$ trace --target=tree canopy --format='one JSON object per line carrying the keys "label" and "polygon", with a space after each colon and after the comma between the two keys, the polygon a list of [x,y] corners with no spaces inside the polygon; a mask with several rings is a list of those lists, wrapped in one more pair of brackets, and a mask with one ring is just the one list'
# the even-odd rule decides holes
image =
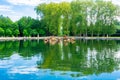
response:
{"label": "tree canopy", "polygon": [[[34,8],[38,16],[40,16],[40,18],[34,19],[28,16],[29,17],[24,16],[18,20],[19,21],[14,22],[8,17],[6,17],[2,15],[0,15],[0,36],[40,36],[48,36],[52,35],[59,36],[67,35],[72,36],[105,36],[112,35],[116,33],[116,31],[118,32],[120,24],[119,24],[120,22],[116,20],[118,19],[116,18],[119,14],[119,10],[120,10],[119,6],[115,5],[111,2],[110,1],[96,0],[97,1],[89,0],[85,0],[87,1],[81,0],[74,0],[71,2],[67,2],[53,3],[55,2],[47,3],[40,4]],[[116,26],[117,24],[117,28]]]}
{"label": "tree canopy", "polygon": [[40,20],[34,19],[30,17],[26,17],[24,16],[18,20],[19,21],[14,22],[8,17],[4,17],[2,14],[0,17],[0,36],[4,36],[2,37],[7,36],[5,37],[11,36],[9,37],[13,36],[17,36],[15,37],[20,36],[40,36],[38,35],[43,36],[47,33],[44,32],[46,32],[44,27],[42,25]]}
{"label": "tree canopy", "polygon": [[58,36],[62,34],[63,35],[83,35],[87,36],[88,34],[93,36],[94,35],[98,35],[96,36],[103,35],[111,35],[115,33],[116,33],[116,29],[114,21],[117,19],[115,18],[118,14],[118,10],[117,6],[112,3],[113,2],[107,1],[108,2],[102,1],[93,1],[89,0],[87,1],[75,0],[71,2],[49,3],[50,4],[42,4],[38,5],[35,9],[37,14],[41,16],[41,18],[45,23],[49,32],[49,34],[54,35],[58,35]]}

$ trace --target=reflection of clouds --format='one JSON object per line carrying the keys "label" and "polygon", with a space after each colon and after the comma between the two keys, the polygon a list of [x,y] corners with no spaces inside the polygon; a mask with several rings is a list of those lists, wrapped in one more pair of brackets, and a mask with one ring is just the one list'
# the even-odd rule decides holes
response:
{"label": "reflection of clouds", "polygon": [[17,74],[15,73],[22,74],[28,74],[33,73],[39,70],[33,66],[34,67],[30,66],[32,67],[20,66],[18,67],[14,67],[7,72],[10,73]]}
{"label": "reflection of clouds", "polygon": [[82,76],[84,77],[79,77],[80,80],[90,80],[86,77],[88,76]]}
{"label": "reflection of clouds", "polygon": [[12,54],[14,55],[10,56],[11,60],[16,60],[21,58],[21,56],[17,54]]}
{"label": "reflection of clouds", "polygon": [[10,68],[12,66],[11,63],[9,63],[3,62],[3,64],[0,60],[0,68]]}
{"label": "reflection of clouds", "polygon": [[20,56],[17,54],[12,54],[14,55],[10,56],[11,57],[6,59],[5,57],[3,60],[0,60],[0,68],[9,68],[13,66],[14,62],[18,59],[20,59]]}
{"label": "reflection of clouds", "polygon": [[10,56],[10,57],[6,59],[0,60],[0,69],[6,69],[8,74],[17,74],[15,73],[22,74],[28,74],[33,73],[39,70],[36,68],[35,69],[37,58],[37,56],[32,57],[30,60],[26,60],[19,55],[20,54],[15,53],[14,54]]}
{"label": "reflection of clouds", "polygon": [[116,79],[119,80],[120,80],[120,79]]}
{"label": "reflection of clouds", "polygon": [[[36,71],[39,69],[35,68],[35,64],[37,59],[36,56],[32,58],[30,59],[32,60],[27,60],[23,61],[25,60],[18,54],[14,54],[11,56],[10,57],[11,62],[13,62],[12,67],[8,70],[8,74],[9,73],[17,74],[15,73],[22,74],[28,74],[36,72]],[[18,62],[20,63],[15,63]],[[26,65],[28,66],[23,66]],[[31,63],[31,61],[32,61],[32,62]],[[34,65],[34,66],[33,67],[33,65]],[[15,67],[14,68],[14,66],[15,66]]]}
{"label": "reflection of clouds", "polygon": [[0,68],[8,68],[12,66],[11,64],[14,63],[8,60],[0,60]]}
{"label": "reflection of clouds", "polygon": [[86,60],[87,64],[87,67],[90,67],[91,65],[91,59],[92,61],[92,63],[96,64],[93,62],[94,61],[97,61],[96,57],[97,53],[97,52],[94,48],[92,51],[89,47],[88,49],[88,53],[86,57],[87,57],[87,62]]}
{"label": "reflection of clouds", "polygon": [[35,56],[39,58],[38,59],[37,64],[39,65],[43,63],[44,58],[42,54],[40,53],[37,55]]}
{"label": "reflection of clouds", "polygon": [[114,56],[116,58],[120,58],[120,49],[119,52],[118,50]]}

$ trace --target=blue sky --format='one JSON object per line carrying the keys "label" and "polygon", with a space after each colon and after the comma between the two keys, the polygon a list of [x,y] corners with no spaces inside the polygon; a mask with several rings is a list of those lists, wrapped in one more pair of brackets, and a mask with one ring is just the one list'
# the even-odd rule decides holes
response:
{"label": "blue sky", "polygon": [[[34,18],[36,18],[36,14],[34,10],[34,7],[39,4],[32,3],[34,4],[31,3],[31,4],[27,2],[26,2],[23,0],[0,0],[0,15],[8,16],[9,17],[14,21],[18,20],[19,19],[23,16],[30,16]],[[30,0],[26,0],[28,1]]]}
{"label": "blue sky", "polygon": [[35,6],[36,6],[41,3],[47,2],[51,2],[51,1],[55,2],[66,1],[71,1],[69,0],[0,0],[0,15],[8,16],[9,17],[14,21],[18,20],[23,16],[31,16],[32,18],[36,18],[37,16],[35,11],[34,10]]}
{"label": "blue sky", "polygon": [[[37,16],[34,10],[35,6],[36,6],[41,3],[48,2],[52,2],[50,1],[54,2],[67,1],[72,1],[70,0],[0,0],[0,15],[8,16],[9,17],[14,21],[18,20],[23,16],[31,16],[32,18],[36,18]],[[112,3],[119,4],[120,4],[120,0],[111,0],[114,2]]]}

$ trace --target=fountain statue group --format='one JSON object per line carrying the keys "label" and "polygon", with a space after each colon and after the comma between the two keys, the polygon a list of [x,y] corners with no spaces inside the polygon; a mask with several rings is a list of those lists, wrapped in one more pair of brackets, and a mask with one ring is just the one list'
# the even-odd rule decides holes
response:
{"label": "fountain statue group", "polygon": [[54,44],[58,43],[62,41],[65,43],[75,43],[75,38],[66,36],[62,37],[59,37],[51,36],[49,37],[44,39],[44,42],[47,43]]}

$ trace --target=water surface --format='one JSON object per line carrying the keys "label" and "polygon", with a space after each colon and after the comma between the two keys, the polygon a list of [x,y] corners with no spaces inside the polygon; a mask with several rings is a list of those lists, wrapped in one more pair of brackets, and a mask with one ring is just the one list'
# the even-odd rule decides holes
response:
{"label": "water surface", "polygon": [[56,44],[52,44],[46,43],[45,45],[44,41],[40,40],[30,40],[22,41],[24,40],[20,41],[1,41],[0,44],[0,80],[120,80],[120,41],[106,40],[77,40],[74,44],[72,43],[68,43],[62,42],[62,41]]}

